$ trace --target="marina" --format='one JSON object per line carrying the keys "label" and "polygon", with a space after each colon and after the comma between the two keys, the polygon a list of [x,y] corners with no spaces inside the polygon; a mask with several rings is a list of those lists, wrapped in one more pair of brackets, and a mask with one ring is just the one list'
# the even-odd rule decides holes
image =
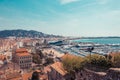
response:
{"label": "marina", "polygon": [[[84,57],[85,56],[92,54],[99,54],[103,55],[108,54],[112,52],[119,52],[120,50],[120,38],[97,38],[95,39],[84,39],[70,40],[64,41],[66,40],[60,41],[56,41],[56,42],[52,44],[52,47],[58,51],[63,53],[67,52],[75,55],[82,56]],[[87,50],[92,47],[93,47],[95,48],[90,52],[90,51]]]}

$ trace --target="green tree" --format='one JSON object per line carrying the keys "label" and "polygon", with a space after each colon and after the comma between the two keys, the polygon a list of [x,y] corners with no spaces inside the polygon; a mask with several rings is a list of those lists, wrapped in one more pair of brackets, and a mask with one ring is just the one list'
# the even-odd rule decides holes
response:
{"label": "green tree", "polygon": [[112,64],[111,60],[102,55],[97,54],[93,54],[93,55],[85,57],[87,61],[86,60],[87,64],[89,63],[93,65],[102,67],[109,68],[113,65]]}
{"label": "green tree", "polygon": [[43,65],[48,65],[54,63],[54,59],[52,58],[46,58],[45,62],[46,61],[47,62]]}
{"label": "green tree", "polygon": [[41,57],[40,59],[39,55],[35,54],[33,54],[33,62],[37,64],[41,64],[42,62]]}
{"label": "green tree", "polygon": [[68,74],[71,75],[71,80],[74,80],[75,78],[75,72],[80,71],[84,66],[84,58],[78,56],[74,56],[73,54],[73,56],[69,55],[65,57],[62,59],[63,66],[66,71],[67,69]]}
{"label": "green tree", "polygon": [[43,55],[42,51],[37,49],[36,51],[36,55],[37,53],[41,59],[44,58],[44,53]]}
{"label": "green tree", "polygon": [[77,56],[69,56],[65,57],[62,61],[64,68],[69,72],[77,71],[83,68],[84,64],[84,58]]}
{"label": "green tree", "polygon": [[120,54],[118,53],[116,53],[111,60],[112,60],[112,61],[114,65],[114,67],[120,67]]}

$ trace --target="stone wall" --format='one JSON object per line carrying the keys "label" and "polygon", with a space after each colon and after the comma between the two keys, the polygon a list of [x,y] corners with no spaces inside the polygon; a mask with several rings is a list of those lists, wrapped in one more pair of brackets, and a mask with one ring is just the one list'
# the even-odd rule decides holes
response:
{"label": "stone wall", "polygon": [[77,73],[76,74],[76,80],[120,80],[120,68],[110,68],[108,71],[104,72],[97,72],[87,69],[85,69]]}
{"label": "stone wall", "polygon": [[106,78],[110,80],[120,80],[120,68],[110,68],[107,72]]}

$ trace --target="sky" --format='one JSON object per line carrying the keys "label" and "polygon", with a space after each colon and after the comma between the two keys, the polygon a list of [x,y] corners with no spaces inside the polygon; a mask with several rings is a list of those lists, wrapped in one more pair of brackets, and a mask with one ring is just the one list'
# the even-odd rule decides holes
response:
{"label": "sky", "polygon": [[61,35],[66,36],[72,36],[83,37],[81,36],[88,37],[108,36],[120,36],[120,0],[0,0],[0,30],[8,30],[17,29],[34,30],[49,34]]}

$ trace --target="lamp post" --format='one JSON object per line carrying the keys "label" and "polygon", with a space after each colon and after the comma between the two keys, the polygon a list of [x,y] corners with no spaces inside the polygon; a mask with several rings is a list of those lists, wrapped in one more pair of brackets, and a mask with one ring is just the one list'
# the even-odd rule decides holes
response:
{"label": "lamp post", "polygon": [[94,49],[94,47],[90,47],[92,48],[88,48],[88,50],[90,53],[90,60],[91,58],[91,53]]}

